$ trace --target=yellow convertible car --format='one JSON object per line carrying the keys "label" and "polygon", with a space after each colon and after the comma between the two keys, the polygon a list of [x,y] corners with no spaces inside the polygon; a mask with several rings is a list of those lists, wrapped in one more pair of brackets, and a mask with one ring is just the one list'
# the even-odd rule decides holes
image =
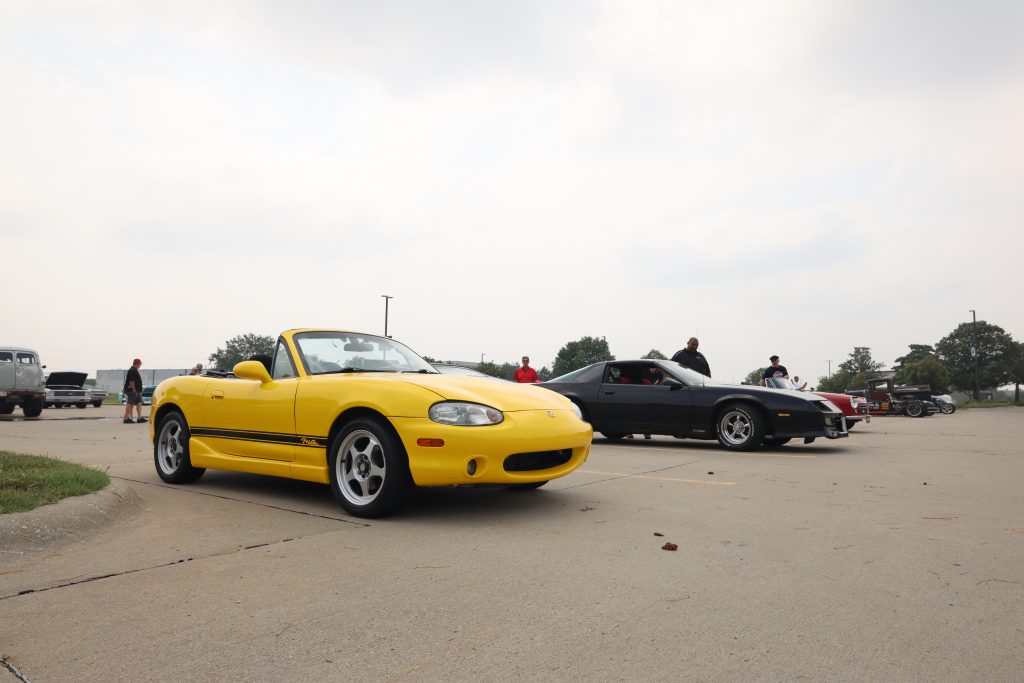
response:
{"label": "yellow convertible car", "polygon": [[353,516],[376,517],[390,513],[401,503],[412,486],[503,484],[522,489],[536,488],[579,467],[587,459],[593,431],[570,400],[546,389],[474,377],[442,375],[406,346],[385,337],[336,330],[300,329],[283,332],[273,355],[237,363],[230,375],[181,376],[160,383],[153,396],[150,430],[157,473],[166,483],[193,483],[209,468],[271,475],[329,484],[336,499]]}

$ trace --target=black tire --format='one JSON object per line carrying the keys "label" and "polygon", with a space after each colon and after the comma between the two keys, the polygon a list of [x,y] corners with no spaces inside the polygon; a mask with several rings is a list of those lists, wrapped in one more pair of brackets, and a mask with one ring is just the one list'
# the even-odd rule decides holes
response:
{"label": "black tire", "polygon": [[767,438],[762,441],[762,446],[766,448],[771,449],[779,448],[783,446],[789,442],[792,438],[783,438],[779,439],[771,438]]}
{"label": "black tire", "polygon": [[904,409],[904,414],[910,417],[914,417],[916,418],[921,417],[927,412],[922,402],[914,401],[907,404]]}
{"label": "black tire", "polygon": [[0,403],[0,415],[7,415],[13,413],[15,408],[15,404],[11,403]]}
{"label": "black tire", "polygon": [[102,405],[102,401],[96,401],[91,404],[95,407],[99,409]]}
{"label": "black tire", "polygon": [[85,409],[87,406],[87,404],[83,403],[78,403],[80,404],[76,404],[76,407],[80,409]]}
{"label": "black tire", "polygon": [[543,486],[549,482],[546,479],[545,481],[517,484],[512,484],[508,485],[508,489],[521,491],[534,490]]}
{"label": "black tire", "polygon": [[605,439],[613,441],[619,440],[625,437],[625,433],[616,433],[600,432]]}
{"label": "black tire", "polygon": [[408,457],[403,445],[390,427],[377,417],[357,418],[343,427],[332,440],[328,453],[328,461],[331,490],[337,501],[350,515],[366,518],[382,517],[395,511],[405,500],[413,486],[408,464]]}
{"label": "black tire", "polygon": [[196,482],[204,473],[206,468],[197,468],[192,466],[190,458],[189,445],[190,432],[184,416],[178,412],[169,412],[162,418],[156,431],[157,436],[154,442],[154,461],[158,476],[164,481],[173,484],[186,484]]}
{"label": "black tire", "polygon": [[766,425],[760,413],[750,406],[742,403],[734,403],[726,406],[717,414],[715,432],[720,444],[728,450],[741,451],[747,451],[756,449],[762,444]]}
{"label": "black tire", "polygon": [[41,398],[37,398],[33,399],[26,399],[22,406],[24,416],[30,418],[34,418],[41,415],[44,405],[44,400]]}
{"label": "black tire", "polygon": [[956,406],[952,403],[944,402],[939,402],[939,408],[941,413],[946,415],[953,414],[956,410]]}

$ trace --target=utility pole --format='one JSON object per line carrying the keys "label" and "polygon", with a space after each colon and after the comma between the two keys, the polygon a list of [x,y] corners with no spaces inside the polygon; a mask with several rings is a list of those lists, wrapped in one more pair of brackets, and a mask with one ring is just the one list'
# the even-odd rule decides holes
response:
{"label": "utility pole", "polygon": [[970,351],[974,361],[975,370],[974,373],[974,401],[980,401],[979,375],[979,358],[980,354],[978,346],[977,334],[976,313],[975,309],[970,309],[972,316],[972,339]]}
{"label": "utility pole", "polygon": [[385,299],[385,320],[384,333],[385,337],[390,338],[388,334],[388,320],[389,302],[391,298],[395,298],[392,296],[384,294],[380,295]]}
{"label": "utility pole", "polygon": [[481,366],[484,362],[484,353],[481,353],[481,362],[480,360]]}
{"label": "utility pole", "polygon": [[828,377],[830,380],[831,376],[831,364],[832,360],[827,360],[828,366]]}

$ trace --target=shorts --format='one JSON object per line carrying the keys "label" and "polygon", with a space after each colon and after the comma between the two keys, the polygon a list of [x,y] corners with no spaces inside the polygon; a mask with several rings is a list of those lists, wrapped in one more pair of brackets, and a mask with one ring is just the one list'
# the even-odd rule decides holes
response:
{"label": "shorts", "polygon": [[127,405],[133,405],[142,404],[142,400],[140,392],[127,391],[125,392],[126,402]]}

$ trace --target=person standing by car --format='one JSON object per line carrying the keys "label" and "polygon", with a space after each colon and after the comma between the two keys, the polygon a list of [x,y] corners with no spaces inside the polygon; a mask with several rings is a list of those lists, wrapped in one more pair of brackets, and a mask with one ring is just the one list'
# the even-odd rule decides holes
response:
{"label": "person standing by car", "polygon": [[769,378],[778,377],[789,379],[788,370],[780,364],[779,356],[773,354],[770,358],[771,365],[764,370],[762,377],[759,383],[762,387],[766,385],[765,380]]}
{"label": "person standing by car", "polygon": [[[123,389],[126,399],[123,423],[132,423],[134,422],[143,423],[147,421],[142,415],[142,379],[139,370],[142,362],[138,357],[133,360],[132,367],[128,369]],[[137,419],[133,420],[131,416],[133,405],[137,415]]]}
{"label": "person standing by car", "polygon": [[530,359],[526,356],[521,358],[522,366],[516,370],[514,377],[515,382],[520,383],[539,383],[539,379],[535,370],[529,365]]}
{"label": "person standing by car", "polygon": [[688,341],[686,347],[676,352],[673,356],[671,360],[687,368],[691,369],[710,378],[710,372],[709,365],[704,355],[698,351],[699,342],[696,337],[691,337]]}

